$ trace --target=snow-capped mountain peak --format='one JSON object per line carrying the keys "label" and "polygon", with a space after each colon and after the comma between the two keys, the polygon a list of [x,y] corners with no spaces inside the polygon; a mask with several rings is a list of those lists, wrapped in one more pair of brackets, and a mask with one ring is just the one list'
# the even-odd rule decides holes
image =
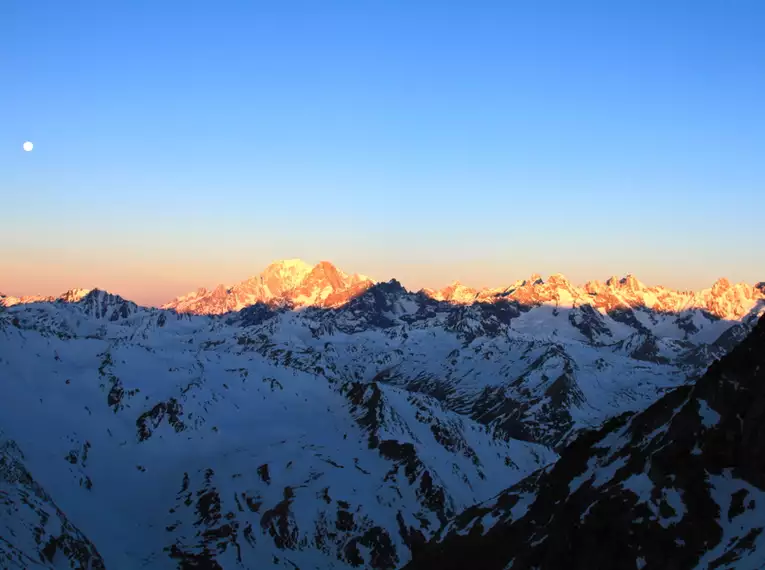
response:
{"label": "snow-capped mountain peak", "polygon": [[16,297],[8,295],[0,294],[0,304],[7,307],[19,304],[26,304],[44,302],[53,302],[57,301],[70,302],[77,302],[84,298],[87,294],[91,292],[91,289],[77,288],[70,289],[58,296],[32,295],[25,295],[20,297]]}
{"label": "snow-capped mountain peak", "polygon": [[447,286],[438,290],[424,289],[423,292],[433,299],[441,301],[449,301],[457,303],[470,303],[474,301],[478,294],[478,290],[466,286],[456,280]]}
{"label": "snow-capped mountain peak", "polygon": [[273,295],[278,296],[295,288],[300,284],[313,269],[311,265],[299,259],[290,259],[273,262],[257,277],[260,281]]}
{"label": "snow-capped mountain peak", "polygon": [[336,306],[349,300],[373,284],[372,280],[367,277],[359,275],[348,275],[326,260],[312,266],[299,259],[290,259],[273,262],[261,273],[238,284],[228,287],[221,285],[211,292],[203,288],[178,298],[166,304],[162,308],[175,310],[179,312],[198,314],[221,314],[238,311],[244,308],[260,303],[297,308],[309,306]]}
{"label": "snow-capped mountain peak", "polygon": [[91,289],[75,288],[76,289],[71,289],[62,294],[59,299],[65,302],[78,302],[91,292]]}

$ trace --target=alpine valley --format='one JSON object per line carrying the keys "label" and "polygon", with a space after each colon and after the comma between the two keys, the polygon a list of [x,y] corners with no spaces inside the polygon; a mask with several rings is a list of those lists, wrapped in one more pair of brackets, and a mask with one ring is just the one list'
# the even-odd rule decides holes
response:
{"label": "alpine valley", "polygon": [[680,291],[642,284],[634,275],[576,286],[561,275],[531,277],[501,288],[477,290],[455,283],[441,290],[407,291],[400,283],[344,273],[331,264],[286,260],[239,284],[192,292],[159,308],[143,307],[103,290],[74,289],[58,297],[0,297],[0,564],[3,568],[230,569],[563,568],[765,568],[765,378],[765,284],[733,284],[722,278],[703,291]]}

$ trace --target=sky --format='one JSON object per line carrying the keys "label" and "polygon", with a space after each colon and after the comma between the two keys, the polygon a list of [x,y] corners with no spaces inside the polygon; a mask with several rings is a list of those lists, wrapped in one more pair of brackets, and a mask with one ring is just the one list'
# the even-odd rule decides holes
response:
{"label": "sky", "polygon": [[[765,280],[762,228],[765,193],[765,4],[759,0],[444,1],[140,0],[2,0],[0,10],[0,290],[7,294],[57,294],[74,287],[100,287],[143,303],[158,304],[199,287],[241,281],[278,259],[329,260],[344,270],[383,279],[396,277],[409,288],[440,287],[456,279],[471,286],[499,286],[533,274],[565,273],[574,283],[634,272],[644,282],[686,289],[707,287],[720,276],[752,283]],[[23,141],[34,142],[33,152],[23,152]]]}

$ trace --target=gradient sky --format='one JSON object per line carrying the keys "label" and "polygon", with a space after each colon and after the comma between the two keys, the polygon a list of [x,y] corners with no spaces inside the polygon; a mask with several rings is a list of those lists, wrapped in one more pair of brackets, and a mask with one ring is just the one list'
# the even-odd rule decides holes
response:
{"label": "gradient sky", "polygon": [[[765,5],[762,1],[605,0],[599,1],[349,1],[2,0],[0,8],[0,290],[9,294],[57,294],[69,288],[98,286],[144,303],[159,303],[198,287],[241,281],[277,258],[329,259],[345,271],[401,280],[408,287],[441,286],[455,279],[474,286],[506,284],[530,274],[562,272],[577,282],[631,272],[647,282],[683,288],[704,288],[722,274],[735,281],[765,281],[762,223],[765,203]],[[33,153],[21,150],[25,139],[36,143]]]}

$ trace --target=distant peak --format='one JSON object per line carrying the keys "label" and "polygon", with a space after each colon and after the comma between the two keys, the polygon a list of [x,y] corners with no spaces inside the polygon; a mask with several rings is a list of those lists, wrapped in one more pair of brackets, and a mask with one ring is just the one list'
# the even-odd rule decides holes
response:
{"label": "distant peak", "polygon": [[374,290],[384,291],[390,293],[406,293],[408,292],[398,280],[394,278],[386,282],[382,282],[376,283],[370,287],[367,291],[376,291]]}
{"label": "distant peak", "polygon": [[93,304],[122,304],[127,303],[132,305],[136,304],[128,300],[117,294],[108,292],[106,290],[95,288],[90,291],[75,302],[86,305]]}
{"label": "distant peak", "polygon": [[291,259],[285,259],[273,261],[266,269],[278,268],[301,269],[310,269],[312,266],[301,259],[297,258],[293,258]]}
{"label": "distant peak", "polygon": [[592,295],[601,295],[609,289],[608,285],[602,281],[598,280],[589,280],[584,285],[584,290],[587,294]]}
{"label": "distant peak", "polygon": [[458,280],[455,280],[448,285],[448,286],[443,289],[443,291],[455,291],[462,290],[471,291],[475,291],[474,289],[465,285]]}
{"label": "distant peak", "polygon": [[619,283],[622,286],[632,290],[639,290],[643,288],[643,284],[632,274],[630,273],[620,280]]}
{"label": "distant peak", "polygon": [[620,278],[616,276],[611,276],[605,283],[609,288],[624,289],[629,289],[635,291],[642,289],[645,286],[632,274],[630,273],[625,276]]}
{"label": "distant peak", "polygon": [[310,285],[320,283],[326,284],[336,289],[340,288],[344,285],[343,275],[333,264],[328,261],[321,261],[313,267],[303,283]]}
{"label": "distant peak", "polygon": [[88,291],[82,298],[91,298],[89,299],[104,297],[119,297],[116,295],[112,294],[105,290],[96,287]]}
{"label": "distant peak", "polygon": [[556,273],[549,276],[548,281],[549,283],[557,285],[569,285],[570,283],[568,279],[562,273]]}
{"label": "distant peak", "polygon": [[76,302],[80,300],[86,296],[91,292],[91,289],[78,288],[74,288],[67,291],[63,293],[60,297],[60,299],[66,302]]}

